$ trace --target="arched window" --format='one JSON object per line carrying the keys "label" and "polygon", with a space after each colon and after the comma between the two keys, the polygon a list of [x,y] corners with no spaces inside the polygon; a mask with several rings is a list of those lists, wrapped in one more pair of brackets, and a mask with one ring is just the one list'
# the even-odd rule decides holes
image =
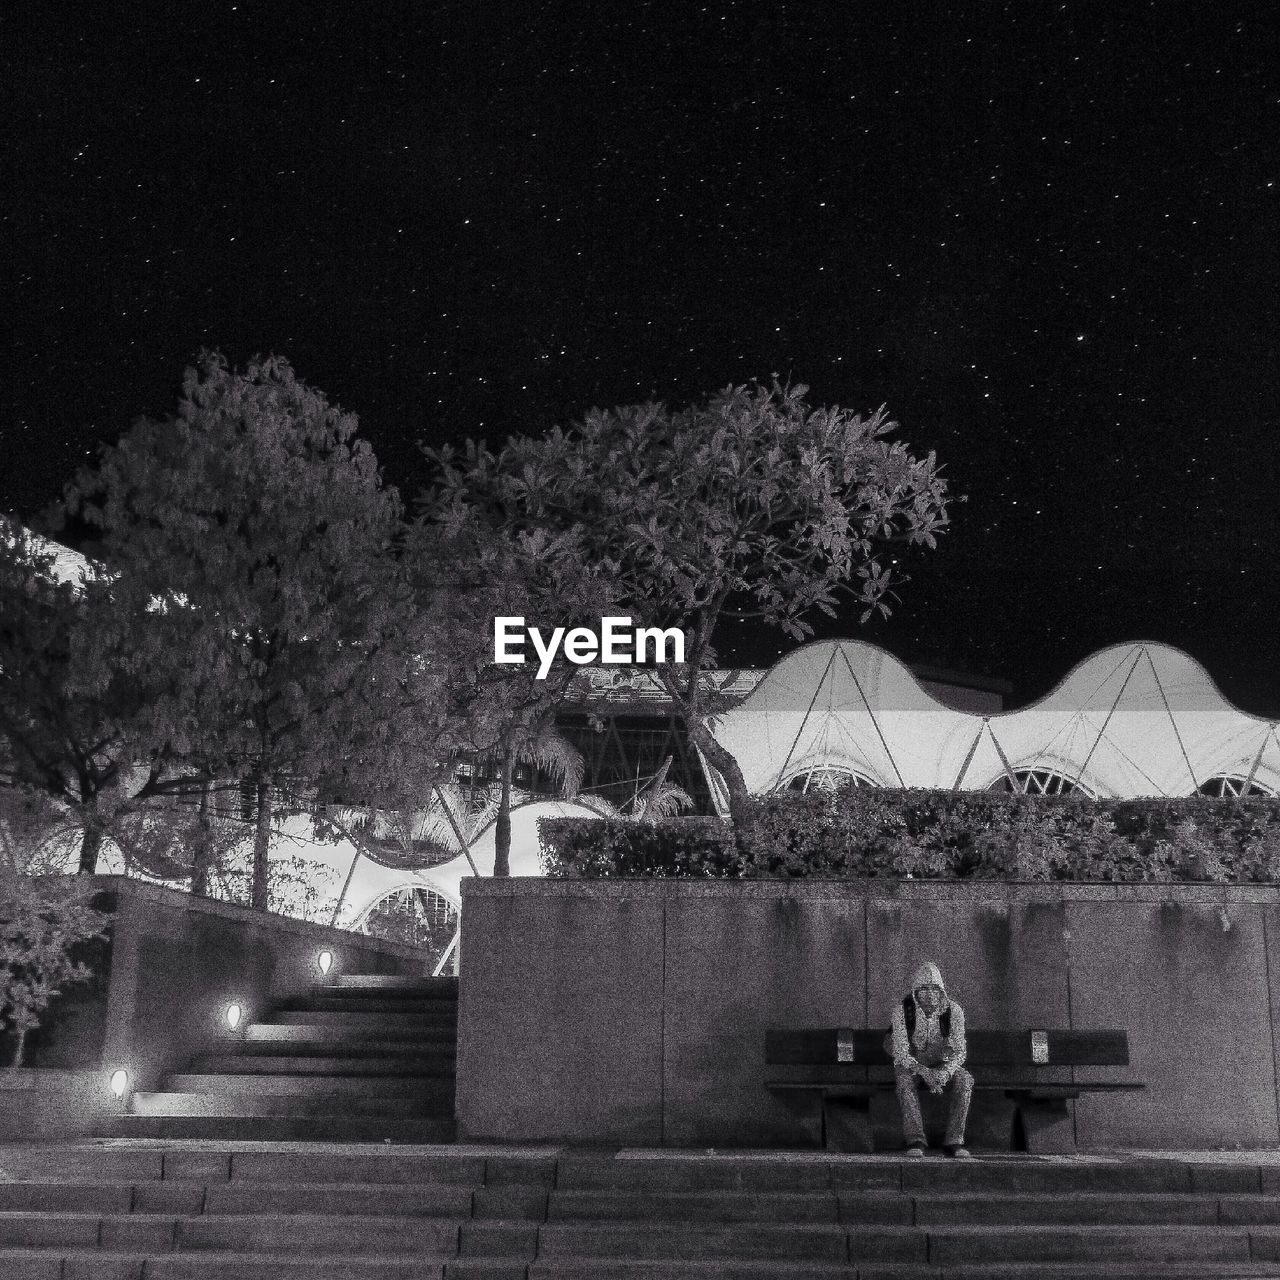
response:
{"label": "arched window", "polygon": [[1216,798],[1248,796],[1273,796],[1277,793],[1271,788],[1261,783],[1257,779],[1249,780],[1246,775],[1215,775],[1201,784],[1198,789],[1199,794]]}
{"label": "arched window", "polygon": [[429,952],[432,966],[443,955],[451,942],[458,925],[458,913],[450,902],[431,889],[405,886],[388,893],[372,905],[361,925],[361,931],[370,935],[423,948]]}
{"label": "arched window", "polygon": [[1044,768],[1024,768],[1013,770],[1016,787],[1007,775],[1001,775],[987,790],[1001,792],[1019,792],[1031,795],[1062,795],[1076,793],[1093,799],[1093,793],[1081,784],[1054,769]]}
{"label": "arched window", "polygon": [[776,790],[805,793],[812,790],[830,792],[834,791],[845,785],[864,787],[874,787],[878,785],[872,778],[846,766],[831,763],[801,769],[779,784]]}

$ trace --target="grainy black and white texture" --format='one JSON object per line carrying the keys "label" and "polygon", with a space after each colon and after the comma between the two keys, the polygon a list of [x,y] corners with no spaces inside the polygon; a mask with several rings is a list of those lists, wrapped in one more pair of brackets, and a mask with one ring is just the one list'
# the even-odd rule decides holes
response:
{"label": "grainy black and white texture", "polygon": [[[181,367],[206,343],[240,361],[257,351],[287,354],[303,377],[358,414],[391,480],[413,492],[422,467],[414,443],[541,428],[592,407],[658,397],[679,404],[732,382],[775,374],[808,382],[814,401],[890,407],[914,448],[937,448],[966,503],[937,555],[915,557],[895,617],[861,632],[904,657],[1007,675],[1024,699],[1045,692],[1076,661],[1108,642],[1145,637],[1187,648],[1246,710],[1280,711],[1274,653],[1280,261],[1280,82],[1275,11],[1266,4],[974,4],[719,3],[342,5],[220,0],[197,6],[146,1],[123,10],[9,6],[0,40],[0,239],[5,328],[0,386],[0,508],[33,515],[101,441],[174,404]],[[724,656],[766,664],[785,646],[781,636],[728,636]],[[857,631],[853,608],[825,634]]]}

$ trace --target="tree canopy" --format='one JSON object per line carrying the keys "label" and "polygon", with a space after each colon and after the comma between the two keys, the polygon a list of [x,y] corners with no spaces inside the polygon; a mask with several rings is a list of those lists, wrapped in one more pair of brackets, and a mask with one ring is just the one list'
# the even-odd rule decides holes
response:
{"label": "tree canopy", "polygon": [[69,491],[68,510],[96,528],[114,576],[110,608],[101,619],[101,644],[112,653],[112,668],[148,681],[151,693],[135,742],[142,755],[200,780],[227,779],[252,787],[257,820],[253,904],[265,907],[268,839],[274,804],[298,807],[315,792],[354,790],[411,754],[412,731],[402,715],[419,672],[416,611],[395,551],[404,524],[397,491],[384,486],[371,447],[356,437],[357,421],[300,381],[283,358],[266,358],[234,372],[219,354],[206,354],[185,376],[177,414],[163,421],[142,420]]}
{"label": "tree canopy", "polygon": [[612,581],[616,609],[629,613],[637,626],[678,627],[686,634],[685,664],[661,666],[656,673],[684,718],[693,741],[725,779],[735,811],[747,792],[735,759],[717,743],[704,722],[717,706],[701,675],[715,663],[714,632],[722,617],[755,618],[798,640],[812,634],[811,614],[833,615],[840,599],[852,597],[871,611],[889,612],[890,586],[901,578],[888,553],[896,546],[933,544],[946,526],[947,485],[933,454],[915,457],[904,443],[887,438],[898,428],[882,408],[867,416],[838,407],[810,407],[805,386],[729,386],[703,403],[676,412],[657,402],[590,412],[580,424],[535,437],[511,437],[497,452],[470,440],[463,451],[440,450],[441,486],[461,506],[475,509],[507,533],[567,547]]}
{"label": "tree canopy", "polygon": [[104,834],[117,813],[143,793],[155,794],[155,779],[134,775],[131,736],[148,699],[149,681],[127,678],[105,662],[98,622],[110,589],[106,575],[91,563],[70,577],[57,571],[52,545],[12,522],[0,521],[0,785],[8,791],[9,828],[24,803],[50,822],[65,814],[68,828],[80,831],[80,869],[93,871]]}

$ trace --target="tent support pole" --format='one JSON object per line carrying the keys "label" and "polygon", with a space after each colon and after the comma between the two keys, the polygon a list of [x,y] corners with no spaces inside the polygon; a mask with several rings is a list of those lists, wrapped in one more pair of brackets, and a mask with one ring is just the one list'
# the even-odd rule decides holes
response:
{"label": "tent support pole", "polygon": [[977,733],[970,747],[958,774],[951,788],[952,792],[958,791],[975,754],[984,732],[989,726],[988,718],[984,717]]}
{"label": "tent support pole", "polygon": [[1199,785],[1168,701],[1161,681],[1149,651],[1143,648],[1163,703],[1192,782],[1193,793],[1197,790]]}
{"label": "tent support pole", "polygon": [[861,699],[875,729],[881,745],[897,777],[899,786],[905,788],[906,784],[902,777],[892,753],[888,746],[876,717],[869,703],[842,645],[838,648]]}
{"label": "tent support pole", "polygon": [[1079,788],[1084,774],[1097,747],[1101,742],[1107,727],[1123,696],[1124,692],[1142,657],[1146,652],[1145,647],[1141,647],[1132,664],[1100,728],[1097,736],[1077,774],[1074,785]]}
{"label": "tent support pole", "polygon": [[[1253,760],[1248,774],[1239,794],[1236,798],[1237,802],[1241,801],[1248,795],[1249,789],[1253,783],[1263,755],[1270,737],[1276,734],[1277,725],[1273,722],[1264,734],[1262,742]],[[1280,737],[1276,737],[1279,744]]]}
{"label": "tent support pole", "polygon": [[778,775],[779,782],[783,778],[818,697],[834,662],[835,654],[833,653],[829,659],[808,706]]}

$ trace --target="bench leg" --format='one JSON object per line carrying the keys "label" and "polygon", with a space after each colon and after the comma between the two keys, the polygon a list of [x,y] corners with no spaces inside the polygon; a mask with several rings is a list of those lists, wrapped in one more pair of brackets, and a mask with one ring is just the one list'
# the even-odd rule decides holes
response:
{"label": "bench leg", "polygon": [[1067,1100],[1062,1098],[1045,1099],[1012,1092],[1007,1095],[1016,1102],[1013,1148],[1036,1154],[1070,1154],[1076,1151],[1074,1124]]}
{"label": "bench leg", "polygon": [[851,1099],[823,1099],[823,1145],[828,1151],[870,1153],[873,1149],[870,1115],[870,1098]]}

